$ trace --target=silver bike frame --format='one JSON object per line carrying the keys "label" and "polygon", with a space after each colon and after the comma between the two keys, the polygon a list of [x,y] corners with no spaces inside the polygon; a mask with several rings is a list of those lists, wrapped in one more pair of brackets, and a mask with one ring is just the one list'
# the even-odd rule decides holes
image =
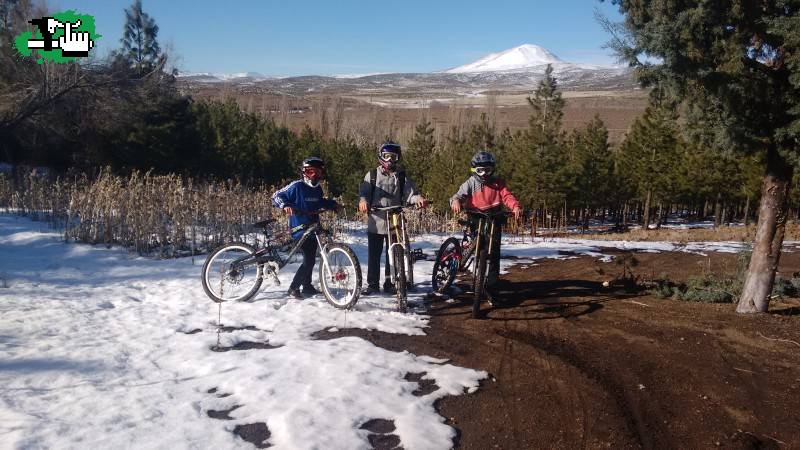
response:
{"label": "silver bike frame", "polygon": [[[408,250],[410,248],[405,219],[402,209],[396,210],[392,207],[387,207],[392,209],[386,210],[387,242],[388,261],[387,262],[390,268],[390,273],[393,282],[397,280],[397,268],[394,263],[395,252],[397,248],[402,252],[406,270],[406,282],[408,287],[413,287],[413,264],[410,253]],[[398,242],[394,239],[394,234],[392,231],[392,224],[390,218],[393,213],[398,215],[399,219],[400,232],[402,237],[402,242]],[[384,208],[375,208],[380,210]]]}

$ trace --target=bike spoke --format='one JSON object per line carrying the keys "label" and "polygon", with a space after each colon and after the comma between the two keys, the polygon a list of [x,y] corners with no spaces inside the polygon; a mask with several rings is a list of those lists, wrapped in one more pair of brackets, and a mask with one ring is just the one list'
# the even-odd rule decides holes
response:
{"label": "bike spoke", "polygon": [[323,272],[324,280],[322,280],[327,296],[334,304],[342,306],[351,302],[356,293],[357,283],[356,268],[347,254],[340,249],[334,248],[327,255],[328,263],[324,268]]}
{"label": "bike spoke", "polygon": [[236,262],[250,256],[250,251],[243,247],[232,246],[222,250],[211,256],[204,274],[205,284],[213,296],[219,301],[241,300],[251,295],[255,286],[260,285],[260,277],[258,265],[254,264],[243,265]]}

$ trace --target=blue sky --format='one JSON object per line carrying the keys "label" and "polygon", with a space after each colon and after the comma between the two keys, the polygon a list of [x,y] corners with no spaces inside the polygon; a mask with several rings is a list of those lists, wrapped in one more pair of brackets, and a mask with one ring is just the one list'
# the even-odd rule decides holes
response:
{"label": "blue sky", "polygon": [[[478,2],[474,1],[408,0],[388,2],[379,1],[332,0],[328,1],[227,0],[223,1],[143,0],[144,10],[155,18],[160,28],[159,40],[163,48],[170,48],[180,71],[229,73],[252,71],[267,75],[348,74],[383,72],[431,72],[465,64],[488,54],[527,43],[543,46],[566,61],[610,64],[615,62],[609,51],[602,48],[608,37],[594,18],[595,9],[618,21],[619,16],[614,6],[598,0],[543,0]],[[95,16],[97,31],[104,36],[96,45],[101,55],[119,46],[124,20],[123,10],[131,4],[130,0],[53,0],[49,5],[56,11],[70,9]]]}

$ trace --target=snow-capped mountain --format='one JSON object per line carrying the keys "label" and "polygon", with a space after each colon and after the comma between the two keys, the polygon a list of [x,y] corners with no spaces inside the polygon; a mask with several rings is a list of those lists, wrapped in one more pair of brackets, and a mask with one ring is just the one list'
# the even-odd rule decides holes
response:
{"label": "snow-capped mountain", "polygon": [[227,74],[223,73],[197,72],[183,72],[178,74],[178,78],[199,82],[215,82],[238,81],[260,81],[271,78],[256,72],[244,72]]}
{"label": "snow-capped mountain", "polygon": [[222,74],[183,74],[180,79],[187,84],[221,83],[232,84],[265,92],[283,93],[299,96],[310,94],[339,95],[393,95],[434,97],[473,96],[487,91],[500,92],[528,92],[535,87],[542,78],[548,64],[552,66],[560,87],[566,90],[623,90],[632,89],[636,86],[629,68],[566,62],[546,49],[536,45],[525,44],[504,51],[493,53],[468,64],[442,71],[426,73],[387,73],[328,76],[313,75],[284,77],[265,77],[259,74],[250,73],[226,75]]}
{"label": "snow-capped mountain", "polygon": [[504,71],[534,68],[551,64],[555,65],[566,63],[548,50],[542,47],[531,44],[524,44],[513,48],[496,53],[490,54],[471,63],[443,71],[446,73],[467,73]]}

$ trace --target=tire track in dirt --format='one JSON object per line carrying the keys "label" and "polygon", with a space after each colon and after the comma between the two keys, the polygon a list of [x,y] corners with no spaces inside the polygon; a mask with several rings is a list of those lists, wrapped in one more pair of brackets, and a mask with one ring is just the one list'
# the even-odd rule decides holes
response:
{"label": "tire track in dirt", "polygon": [[[489,321],[464,321],[460,324],[456,321],[452,324],[439,322],[434,311],[433,327],[442,329],[449,334],[455,334],[461,339],[468,339],[478,346],[486,348],[491,352],[500,350],[504,368],[512,361],[524,366],[534,373],[537,381],[541,381],[545,385],[541,390],[559,407],[547,410],[547,414],[560,417],[556,421],[562,426],[577,422],[572,420],[574,411],[580,411],[576,418],[581,425],[580,430],[568,429],[570,443],[564,442],[559,446],[556,441],[546,441],[541,443],[551,448],[588,448],[590,439],[589,414],[586,403],[581,397],[581,392],[600,389],[604,391],[595,397],[614,398],[601,385],[587,377],[588,383],[584,380],[576,380],[575,374],[581,374],[580,368],[574,366],[560,357],[531,344],[531,340],[518,332],[508,330],[508,322],[503,322],[506,331],[489,326]],[[625,421],[619,420],[625,429],[620,433],[628,443],[619,446],[625,448],[644,447],[636,433],[636,428],[625,426]],[[512,389],[515,377],[498,377],[499,388],[503,391],[504,404],[510,404],[506,391]],[[610,415],[624,417],[624,411],[617,407],[609,408],[605,404],[601,409],[612,410]],[[503,339],[503,344],[498,347],[485,343],[493,337]],[[524,448],[519,446],[521,438],[515,437],[514,446],[508,448]],[[491,365],[484,361],[482,369],[491,371]],[[516,430],[520,430],[519,419],[513,423]],[[566,378],[571,380],[571,384],[563,382]],[[504,374],[512,375],[506,368]],[[517,354],[525,354],[524,359]],[[462,323],[470,323],[469,327]]]}

